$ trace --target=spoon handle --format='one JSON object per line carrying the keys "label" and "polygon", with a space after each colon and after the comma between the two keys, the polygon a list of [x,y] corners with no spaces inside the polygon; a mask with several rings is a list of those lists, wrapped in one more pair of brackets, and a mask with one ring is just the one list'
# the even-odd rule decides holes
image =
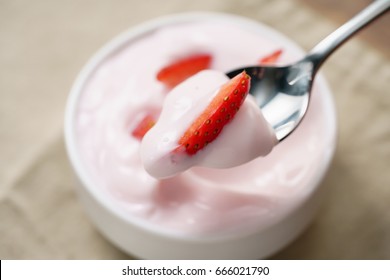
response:
{"label": "spoon handle", "polygon": [[309,53],[305,60],[311,61],[313,64],[313,68],[315,74],[319,68],[326,59],[341,45],[356,33],[381,15],[388,11],[390,7],[390,0],[378,0],[375,1],[351,19],[329,35],[314,47]]}

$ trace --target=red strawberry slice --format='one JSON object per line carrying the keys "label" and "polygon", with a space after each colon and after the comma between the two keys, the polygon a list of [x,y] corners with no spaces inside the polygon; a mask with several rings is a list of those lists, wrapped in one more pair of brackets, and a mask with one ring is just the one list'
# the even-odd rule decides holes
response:
{"label": "red strawberry slice", "polygon": [[179,147],[175,150],[184,151],[189,155],[193,155],[217,138],[224,126],[232,120],[247,96],[250,86],[250,77],[243,71],[222,86],[217,94],[203,112],[190,126],[179,140]]}
{"label": "red strawberry slice", "polygon": [[155,125],[156,121],[155,117],[153,115],[149,114],[147,114],[138,124],[132,132],[132,135],[136,138],[140,140],[141,140],[148,131]]}
{"label": "red strawberry slice", "polygon": [[283,51],[282,49],[279,49],[275,51],[266,56],[262,57],[259,61],[260,64],[272,64],[276,62],[279,58],[281,55]]}
{"label": "red strawberry slice", "polygon": [[198,54],[178,60],[171,64],[163,68],[159,71],[157,75],[157,79],[163,83],[168,87],[172,88],[174,87],[186,79],[202,70],[209,68],[211,63],[212,59],[211,55],[207,54]]}

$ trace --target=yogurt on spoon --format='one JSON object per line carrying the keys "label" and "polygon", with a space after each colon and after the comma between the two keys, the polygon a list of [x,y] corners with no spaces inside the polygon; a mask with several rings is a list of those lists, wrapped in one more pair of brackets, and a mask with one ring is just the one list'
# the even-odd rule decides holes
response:
{"label": "yogurt on spoon", "polygon": [[[143,138],[141,146],[141,157],[146,171],[156,178],[164,178],[173,176],[194,166],[199,166],[213,168],[231,168],[248,162],[260,156],[266,156],[277,142],[273,130],[264,118],[258,106],[249,94],[246,98],[251,83],[248,79],[245,90],[238,92],[243,88],[244,78],[239,82],[240,74],[230,82],[228,77],[222,72],[214,70],[204,70],[186,80],[175,87],[166,97],[161,114],[157,122]],[[234,79],[238,81],[238,90],[234,88],[226,89],[227,85],[232,83]],[[243,94],[242,99],[238,100],[234,98]],[[189,141],[181,143],[183,136]],[[215,100],[222,94],[221,100]],[[249,77],[243,73],[242,77]],[[209,138],[214,134],[216,138]]]}

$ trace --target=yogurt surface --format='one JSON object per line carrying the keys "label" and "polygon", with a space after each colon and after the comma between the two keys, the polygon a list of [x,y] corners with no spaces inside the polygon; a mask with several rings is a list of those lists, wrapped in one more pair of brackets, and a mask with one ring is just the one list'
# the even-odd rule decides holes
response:
{"label": "yogurt surface", "polygon": [[[212,69],[223,72],[245,65],[253,65],[263,56],[277,49],[285,49],[280,63],[292,62],[301,56],[299,50],[274,36],[270,31],[243,27],[216,20],[206,20],[166,26],[143,35],[132,41],[105,60],[90,77],[80,98],[77,113],[76,130],[78,149],[88,173],[101,191],[107,194],[124,213],[170,232],[187,236],[219,236],[232,233],[242,233],[265,228],[282,220],[311,194],[315,185],[318,166],[324,159],[332,156],[332,136],[327,134],[327,128],[333,125],[333,120],[323,118],[325,107],[321,92],[315,83],[312,100],[307,115],[297,130],[285,140],[276,146],[270,154],[236,167],[225,169],[214,169],[203,167],[194,167],[171,178],[160,180],[153,178],[145,170],[140,157],[141,141],[132,137],[131,132],[135,125],[150,111],[160,113],[168,92],[167,88],[156,80],[157,72],[175,58],[201,52],[210,53],[213,57]],[[240,127],[244,138],[248,127]],[[232,37],[237,39],[232,44]]]}

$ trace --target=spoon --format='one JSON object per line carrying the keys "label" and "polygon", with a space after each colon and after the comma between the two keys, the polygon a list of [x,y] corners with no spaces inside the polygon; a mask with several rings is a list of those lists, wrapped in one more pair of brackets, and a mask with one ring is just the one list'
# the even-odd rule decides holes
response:
{"label": "spoon", "polygon": [[390,9],[390,0],[376,0],[354,17],[325,38],[319,43],[301,60],[293,64],[281,67],[263,66],[252,66],[240,68],[227,73],[227,76],[231,78],[245,70],[251,78],[251,93],[255,98],[257,103],[261,109],[266,120],[270,123],[274,130],[278,141],[285,139],[289,134],[295,130],[305,115],[307,111],[311,95],[311,90],[314,78],[318,70],[325,60],[342,44],[358,31]]}

